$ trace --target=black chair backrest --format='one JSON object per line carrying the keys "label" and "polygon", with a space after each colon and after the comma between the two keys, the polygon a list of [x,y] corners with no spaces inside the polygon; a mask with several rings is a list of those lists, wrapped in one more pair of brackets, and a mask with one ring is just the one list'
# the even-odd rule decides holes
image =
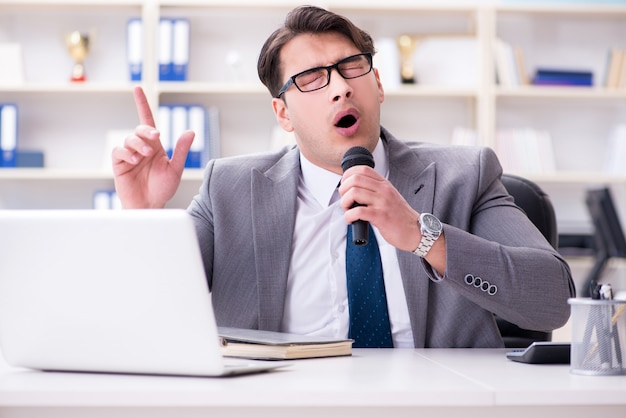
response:
{"label": "black chair backrest", "polygon": [[516,204],[523,210],[532,222],[554,248],[558,250],[558,238],[556,218],[555,212],[551,201],[548,195],[535,183],[529,180],[519,176],[506,173],[502,175],[502,181],[509,194],[513,196]]}
{"label": "black chair backrest", "polygon": [[[502,175],[502,181],[509,194],[513,196],[516,204],[522,209],[537,228],[554,248],[558,249],[558,235],[555,211],[548,195],[534,182],[519,176],[506,173]],[[552,332],[525,330],[496,316],[497,323],[505,344],[506,348],[524,348],[536,341],[550,341],[552,337]]]}

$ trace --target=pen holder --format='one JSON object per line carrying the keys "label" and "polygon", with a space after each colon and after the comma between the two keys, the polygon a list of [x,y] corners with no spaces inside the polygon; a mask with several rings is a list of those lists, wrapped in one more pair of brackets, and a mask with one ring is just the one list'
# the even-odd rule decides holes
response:
{"label": "pen holder", "polygon": [[600,300],[585,298],[568,299],[571,306],[572,339],[571,346],[571,362],[570,371],[575,374],[592,375],[621,375],[626,374],[626,367],[623,362],[626,357],[626,301],[620,300]]}

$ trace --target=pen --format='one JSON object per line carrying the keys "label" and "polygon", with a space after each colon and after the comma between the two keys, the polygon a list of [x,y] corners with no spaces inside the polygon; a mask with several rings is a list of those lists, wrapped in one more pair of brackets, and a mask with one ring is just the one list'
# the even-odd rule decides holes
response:
{"label": "pen", "polygon": [[[601,311],[600,327],[599,331],[601,335],[598,335],[598,342],[600,351],[601,367],[603,369],[608,369],[612,367],[612,357],[611,348],[612,342],[611,321],[612,317],[611,312],[611,306],[607,306],[605,310],[601,305],[600,307]],[[612,300],[612,288],[610,284],[602,284],[599,291],[600,300]]]}

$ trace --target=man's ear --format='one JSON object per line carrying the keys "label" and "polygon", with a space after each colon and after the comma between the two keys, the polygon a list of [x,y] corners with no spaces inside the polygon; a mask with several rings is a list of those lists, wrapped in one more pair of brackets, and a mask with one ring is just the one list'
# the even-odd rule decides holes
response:
{"label": "man's ear", "polygon": [[384,102],[384,89],[380,78],[379,73],[377,68],[374,68],[374,72],[379,91],[379,102],[382,103]]}
{"label": "man's ear", "polygon": [[278,98],[272,98],[272,104],[273,110],[275,114],[276,119],[279,124],[285,131],[289,132],[293,132],[293,128],[286,103],[282,99]]}

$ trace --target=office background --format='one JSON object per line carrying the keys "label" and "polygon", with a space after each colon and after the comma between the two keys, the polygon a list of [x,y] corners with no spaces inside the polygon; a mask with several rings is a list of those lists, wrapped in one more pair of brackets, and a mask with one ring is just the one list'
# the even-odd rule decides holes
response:
{"label": "office background", "polygon": [[[169,122],[174,139],[180,124],[172,107],[198,106],[205,111],[198,124],[204,135],[197,159],[265,151],[292,141],[278,130],[269,102],[271,98],[256,77],[256,59],[263,41],[282,21],[288,10],[302,2],[286,0],[113,0],[0,0],[0,110],[13,106],[17,111],[13,122],[20,168],[0,167],[0,209],[115,207],[109,160],[110,149],[135,127],[137,118],[130,90],[138,78],[158,116],[171,110]],[[369,31],[377,42],[375,64],[380,70],[386,93],[381,122],[399,137],[441,143],[480,144],[495,148],[507,170],[535,180],[553,199],[560,233],[565,237],[592,234],[592,227],[583,198],[589,187],[609,185],[622,220],[626,218],[626,57],[617,77],[610,74],[626,45],[626,1],[501,1],[331,0],[310,2],[341,12]],[[74,61],[64,40],[73,30],[89,37],[89,47],[84,63],[86,81],[70,82]],[[171,207],[185,207],[201,183],[202,169],[188,167]],[[409,35],[413,42],[409,59],[414,71],[414,83],[402,83],[399,63],[402,55],[396,41],[402,35]],[[575,249],[570,257],[576,281],[583,279],[592,262],[584,250]],[[611,261],[605,275],[617,288],[626,289],[626,282],[620,260]],[[557,70],[562,78],[547,82],[537,70]],[[182,71],[182,79],[167,75],[166,71]],[[6,149],[10,129],[2,129]],[[9,111],[2,126],[12,123]],[[182,29],[176,29],[175,22],[183,22]],[[15,159],[2,165],[16,166]]]}

